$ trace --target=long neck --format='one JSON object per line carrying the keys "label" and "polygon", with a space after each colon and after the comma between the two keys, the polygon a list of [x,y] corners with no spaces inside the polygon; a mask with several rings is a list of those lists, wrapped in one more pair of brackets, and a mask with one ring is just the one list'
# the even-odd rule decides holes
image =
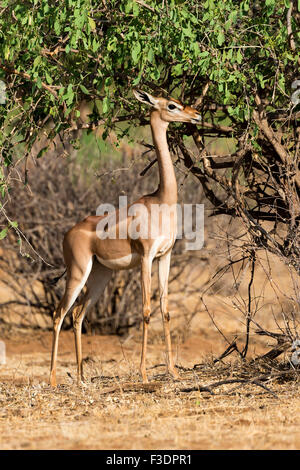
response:
{"label": "long neck", "polygon": [[157,193],[158,198],[163,202],[169,204],[175,204],[177,201],[177,184],[174,169],[169,150],[167,140],[167,131],[168,123],[161,120],[158,111],[152,111],[150,121],[153,140],[156,150],[159,169],[159,179],[160,177],[159,187]]}

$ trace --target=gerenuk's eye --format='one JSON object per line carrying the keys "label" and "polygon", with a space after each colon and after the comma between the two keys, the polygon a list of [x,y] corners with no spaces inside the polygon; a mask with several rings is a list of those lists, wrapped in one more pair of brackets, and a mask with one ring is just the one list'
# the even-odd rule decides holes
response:
{"label": "gerenuk's eye", "polygon": [[168,107],[169,110],[173,110],[177,107],[173,104],[169,104]]}

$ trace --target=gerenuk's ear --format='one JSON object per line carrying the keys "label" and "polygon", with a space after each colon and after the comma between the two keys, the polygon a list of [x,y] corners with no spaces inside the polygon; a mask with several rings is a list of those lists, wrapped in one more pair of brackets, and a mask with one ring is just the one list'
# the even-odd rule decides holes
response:
{"label": "gerenuk's ear", "polygon": [[134,96],[140,101],[148,105],[152,106],[156,108],[158,105],[158,100],[148,93],[141,90],[135,89],[133,89]]}

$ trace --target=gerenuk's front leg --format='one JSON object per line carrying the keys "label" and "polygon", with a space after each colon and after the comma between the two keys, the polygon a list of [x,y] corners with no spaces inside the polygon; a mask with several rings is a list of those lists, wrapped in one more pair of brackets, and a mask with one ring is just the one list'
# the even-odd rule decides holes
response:
{"label": "gerenuk's front leg", "polygon": [[176,379],[181,379],[174,365],[171,343],[170,326],[170,318],[168,304],[168,281],[170,265],[171,249],[167,254],[160,258],[159,259],[159,281],[160,301],[160,305],[163,323],[167,358],[167,368],[169,373]]}

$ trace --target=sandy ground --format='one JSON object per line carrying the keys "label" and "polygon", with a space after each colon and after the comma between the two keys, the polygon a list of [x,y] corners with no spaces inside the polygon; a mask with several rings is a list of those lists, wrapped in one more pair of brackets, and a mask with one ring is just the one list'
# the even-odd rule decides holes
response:
{"label": "sandy ground", "polygon": [[[261,388],[251,385],[240,387],[231,384],[214,389],[214,396],[207,392],[194,391],[189,393],[180,391],[184,387],[207,385],[217,380],[223,367],[220,363],[212,376],[213,367],[201,367],[194,370],[180,370],[182,380],[177,383],[165,374],[164,361],[164,345],[160,342],[150,342],[148,360],[150,386],[141,385],[138,369],[140,349],[140,334],[129,336],[125,341],[115,336],[83,336],[83,346],[85,361],[86,386],[78,387],[75,380],[76,367],[72,332],[62,332],[60,338],[58,372],[59,387],[51,389],[48,382],[51,342],[51,333],[35,332],[17,337],[10,335],[5,339],[7,350],[7,364],[0,366],[0,449],[201,449],[300,449],[300,405],[299,384],[296,380],[283,383],[273,382],[269,387],[278,397]],[[184,343],[174,343],[178,365],[188,368],[210,357],[209,343],[221,352],[224,345],[208,336],[201,340],[201,335],[191,335]]]}
{"label": "sandy ground", "polygon": [[[209,293],[201,301],[199,293],[203,293],[216,267],[210,272],[205,261],[195,259],[195,264],[190,263],[180,279],[171,285],[170,301],[171,323],[175,361],[179,368],[182,381],[175,381],[165,373],[165,356],[158,300],[153,306],[153,316],[150,323],[147,360],[149,386],[143,386],[138,373],[141,347],[141,331],[131,330],[128,337],[83,335],[83,347],[85,386],[77,386],[73,331],[62,331],[60,337],[57,376],[59,385],[53,389],[48,383],[52,335],[50,331],[20,329],[9,323],[0,330],[0,338],[6,342],[7,360],[5,365],[0,365],[0,449],[188,449],[208,450],[225,449],[300,449],[300,409],[299,372],[291,380],[273,379],[267,383],[268,390],[254,384],[231,383],[213,388],[214,394],[199,389],[227,378],[234,379],[243,373],[243,367],[237,353],[232,353],[225,361],[214,363],[212,359],[218,358],[235,337],[240,351],[245,343],[245,310],[247,303],[249,271],[236,294],[231,275],[224,275]],[[271,349],[277,344],[272,338],[255,334],[258,326],[271,331],[280,331],[280,324],[285,328],[289,312],[296,311],[295,283],[289,281],[287,269],[275,260],[271,267],[272,277],[266,277],[265,264],[257,265],[253,290],[253,305],[256,311],[250,334],[247,362]],[[289,364],[290,350],[278,357],[279,362]]]}

